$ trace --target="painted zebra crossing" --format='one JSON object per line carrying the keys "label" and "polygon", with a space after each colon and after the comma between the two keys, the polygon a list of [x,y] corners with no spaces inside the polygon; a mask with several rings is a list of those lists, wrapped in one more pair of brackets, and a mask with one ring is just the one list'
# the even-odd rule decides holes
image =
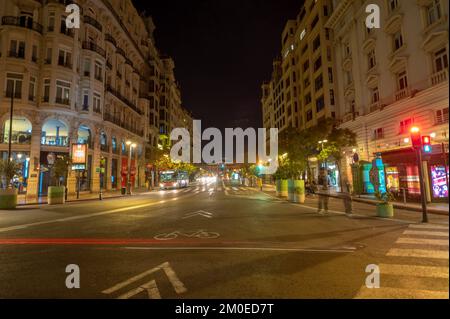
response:
{"label": "painted zebra crossing", "polygon": [[385,254],[388,258],[386,263],[379,264],[380,274],[380,288],[369,289],[364,285],[354,298],[359,299],[449,299],[449,249],[449,230],[448,225],[424,224],[418,224],[409,226],[396,241],[394,246]]}

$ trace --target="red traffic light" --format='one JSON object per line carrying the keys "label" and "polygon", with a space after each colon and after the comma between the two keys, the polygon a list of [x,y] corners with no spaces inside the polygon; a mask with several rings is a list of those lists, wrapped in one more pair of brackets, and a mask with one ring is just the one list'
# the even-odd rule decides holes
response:
{"label": "red traffic light", "polygon": [[423,136],[422,139],[422,145],[430,145],[431,143],[431,137],[429,136]]}
{"label": "red traffic light", "polygon": [[411,139],[413,147],[417,149],[421,148],[422,144],[421,134],[420,133],[420,129],[417,127],[413,127],[411,130]]}

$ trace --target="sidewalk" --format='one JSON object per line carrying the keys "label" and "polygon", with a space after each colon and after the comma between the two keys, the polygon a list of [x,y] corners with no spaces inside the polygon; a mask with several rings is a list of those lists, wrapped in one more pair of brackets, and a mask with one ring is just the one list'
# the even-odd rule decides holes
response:
{"label": "sidewalk", "polygon": [[[449,215],[449,203],[430,203],[426,206],[428,207],[428,212],[434,214]],[[422,208],[421,203],[412,203],[394,202],[394,208],[412,211],[417,212],[422,212]],[[374,196],[368,195],[361,195],[359,196],[352,196],[353,201],[356,202],[364,203],[375,206],[378,202]],[[315,194],[322,194],[327,195],[334,198],[339,198],[341,197],[340,193],[333,191],[328,192],[330,193],[323,193],[319,191]],[[275,192],[275,185],[271,185],[265,184],[262,191]]]}
{"label": "sidewalk", "polygon": [[[76,198],[76,194],[70,195],[69,194],[66,202],[70,202],[99,200],[99,192],[92,193],[88,192],[82,192],[79,199]],[[18,206],[33,205],[40,205],[47,204],[47,196],[43,196],[36,198],[32,200],[27,200],[25,195],[18,195]],[[115,191],[102,191],[102,198],[105,199],[119,198],[123,196],[128,196],[126,195],[122,195],[120,189]],[[141,188],[137,189],[133,189],[132,194],[135,195],[151,192],[153,190],[149,190],[146,188]]]}

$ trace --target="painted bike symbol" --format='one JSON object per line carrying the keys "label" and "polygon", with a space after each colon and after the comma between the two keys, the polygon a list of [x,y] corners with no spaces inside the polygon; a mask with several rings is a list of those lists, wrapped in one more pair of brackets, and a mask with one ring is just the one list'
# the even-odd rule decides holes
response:
{"label": "painted bike symbol", "polygon": [[193,232],[189,233],[178,231],[173,232],[169,233],[164,233],[154,236],[154,239],[162,241],[167,241],[175,239],[179,237],[179,236],[184,237],[190,238],[209,239],[215,239],[221,236],[219,235],[221,234],[214,232],[210,232],[203,230]]}

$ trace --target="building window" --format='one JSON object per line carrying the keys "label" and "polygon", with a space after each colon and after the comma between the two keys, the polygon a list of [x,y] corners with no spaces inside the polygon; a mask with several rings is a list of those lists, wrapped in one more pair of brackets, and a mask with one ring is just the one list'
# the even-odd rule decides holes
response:
{"label": "building window", "polygon": [[56,83],[56,101],[54,101],[58,104],[70,105],[70,83],[65,81],[57,80]]}
{"label": "building window", "polygon": [[443,71],[444,69],[448,69],[448,57],[447,53],[446,48],[443,48],[435,53],[434,56],[434,71],[437,72]]}
{"label": "building window", "polygon": [[309,94],[305,95],[305,105],[306,105],[310,104],[312,100],[311,95],[311,93],[307,93]]}
{"label": "building window", "polygon": [[43,101],[44,103],[48,103],[49,102],[50,88],[50,79],[44,79],[44,84]]}
{"label": "building window", "polygon": [[313,42],[313,51],[316,51],[320,46],[320,35],[318,35]]}
{"label": "building window", "polygon": [[23,41],[11,40],[10,42],[10,46],[9,57],[12,57],[24,59],[25,57],[25,42]]}
{"label": "building window", "polygon": [[313,114],[312,110],[308,110],[306,114],[306,121],[309,122],[313,119]]}
{"label": "building window", "polygon": [[409,133],[410,130],[412,126],[413,122],[414,121],[410,118],[400,122],[400,134],[404,134]]}
{"label": "building window", "polygon": [[311,24],[311,29],[312,31],[318,22],[319,20],[319,17],[316,15]]}
{"label": "building window", "polygon": [[38,49],[37,51],[37,45],[33,45],[32,48],[32,62],[35,62],[36,63],[38,58],[37,53]]}
{"label": "building window", "polygon": [[449,121],[449,109],[448,107],[437,111],[436,112],[436,124],[441,124],[448,123]]}
{"label": "building window", "polygon": [[66,67],[70,69],[72,68],[72,60],[71,53],[67,51],[61,49],[59,50],[58,61],[58,65]]}
{"label": "building window", "polygon": [[434,23],[440,19],[442,15],[441,12],[441,7],[440,0],[432,0],[430,4],[426,7],[428,25],[430,25]]}
{"label": "building window", "polygon": [[102,81],[102,74],[103,72],[102,65],[101,63],[96,61],[95,64],[95,68],[94,73],[95,79],[99,80],[97,81]]}
{"label": "building window", "polygon": [[384,138],[384,130],[383,128],[379,128],[374,130],[373,139],[375,140],[379,140]]}
{"label": "building window", "polygon": [[335,101],[334,90],[332,89],[330,89],[330,105],[335,105]]}
{"label": "building window", "polygon": [[371,103],[374,104],[378,103],[379,101],[379,92],[378,87],[374,87],[376,88],[371,89]]}
{"label": "building window", "polygon": [[323,77],[321,73],[315,80],[315,90],[316,92],[323,88]]}
{"label": "building window", "polygon": [[323,97],[323,95],[317,99],[316,102],[316,112],[318,113],[322,111],[325,107],[324,95]]}
{"label": "building window", "polygon": [[52,48],[47,48],[47,56],[45,62],[45,64],[51,64],[52,62]]}
{"label": "building window", "polygon": [[331,85],[334,81],[333,80],[333,72],[332,68],[328,68],[328,76],[329,82]]}
{"label": "building window", "polygon": [[85,111],[89,111],[89,90],[83,90],[83,101],[82,110]]}
{"label": "building window", "polygon": [[403,71],[397,74],[397,87],[399,91],[402,90],[404,90],[408,88],[408,83],[406,71]]}
{"label": "building window", "polygon": [[94,112],[101,114],[101,98],[100,94],[96,93],[94,93],[93,102]]}
{"label": "building window", "polygon": [[402,47],[404,43],[403,44],[403,39],[402,32],[400,30],[395,33],[394,32],[393,39],[393,44],[394,52],[401,48]]}
{"label": "building window", "polygon": [[8,73],[7,72],[6,85],[6,92],[5,96],[9,98],[13,97],[13,90],[14,92],[14,98],[20,99],[22,96],[22,90],[23,76],[22,74]]}
{"label": "building window", "polygon": [[320,68],[322,65],[322,60],[320,56],[319,56],[314,63],[314,72],[315,72],[320,69]]}
{"label": "building window", "polygon": [[49,14],[47,30],[48,32],[52,32],[54,31],[55,21],[55,12],[50,12]]}
{"label": "building window", "polygon": [[394,11],[397,7],[398,9],[398,0],[389,0],[389,6],[390,12]]}
{"label": "building window", "polygon": [[345,58],[350,57],[352,53],[351,48],[349,43],[348,42],[344,44],[344,56]]}
{"label": "building window", "polygon": [[304,61],[303,68],[303,72],[306,72],[309,68],[309,61],[308,59],[305,63]]}
{"label": "building window", "polygon": [[309,77],[308,77],[304,79],[304,88],[307,89],[305,88],[309,87],[310,83]]}
{"label": "building window", "polygon": [[375,50],[371,50],[368,55],[368,62],[369,70],[375,67],[376,65],[376,61]]}
{"label": "building window", "polygon": [[30,79],[29,85],[28,100],[34,102],[35,100],[35,96],[36,78],[31,76]]}

